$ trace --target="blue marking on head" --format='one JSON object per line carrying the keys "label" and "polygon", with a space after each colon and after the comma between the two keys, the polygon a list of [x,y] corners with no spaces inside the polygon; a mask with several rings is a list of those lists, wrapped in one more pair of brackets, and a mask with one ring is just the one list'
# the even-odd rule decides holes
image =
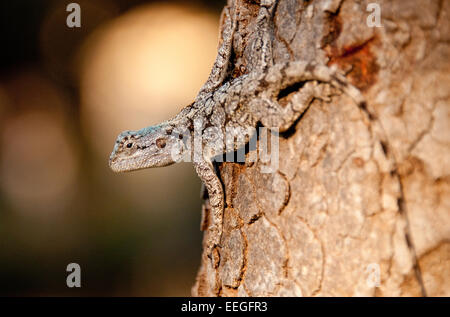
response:
{"label": "blue marking on head", "polygon": [[152,126],[146,127],[145,128],[135,131],[125,131],[119,134],[119,136],[117,137],[113,151],[111,154],[111,157],[115,154],[118,149],[121,142],[125,137],[134,136],[144,136],[157,130],[160,129],[161,125],[156,125]]}
{"label": "blue marking on head", "polygon": [[160,129],[161,125],[156,125],[147,127],[134,132],[138,135],[142,135],[142,136],[155,131],[159,129]]}

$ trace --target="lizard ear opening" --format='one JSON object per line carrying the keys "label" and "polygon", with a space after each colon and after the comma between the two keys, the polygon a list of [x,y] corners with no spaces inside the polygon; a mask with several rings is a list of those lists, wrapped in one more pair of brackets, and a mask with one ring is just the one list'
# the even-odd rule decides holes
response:
{"label": "lizard ear opening", "polygon": [[158,138],[156,141],[156,143],[157,147],[161,149],[164,148],[165,148],[166,144],[166,139],[164,138]]}

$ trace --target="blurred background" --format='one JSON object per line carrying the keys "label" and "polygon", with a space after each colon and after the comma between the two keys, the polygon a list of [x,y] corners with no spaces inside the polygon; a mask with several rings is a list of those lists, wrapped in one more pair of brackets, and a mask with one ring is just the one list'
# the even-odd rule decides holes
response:
{"label": "blurred background", "polygon": [[[73,1],[18,0],[0,2],[1,41],[0,60],[0,295],[163,296],[189,296],[200,261],[202,234],[199,230],[201,205],[199,181],[190,163],[183,163],[160,169],[143,170],[126,174],[114,174],[109,170],[108,159],[116,137],[123,130],[134,130],[166,120],[192,101],[207,77],[215,58],[218,42],[219,15],[226,0],[182,1],[95,0],[76,1],[81,7],[81,28],[68,28],[66,6]],[[81,288],[67,288],[66,283],[66,266],[73,261],[81,266]]]}

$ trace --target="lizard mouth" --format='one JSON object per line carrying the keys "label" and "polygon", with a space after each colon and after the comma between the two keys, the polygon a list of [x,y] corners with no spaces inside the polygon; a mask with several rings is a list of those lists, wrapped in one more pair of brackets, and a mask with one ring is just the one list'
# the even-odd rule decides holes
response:
{"label": "lizard mouth", "polygon": [[112,171],[116,173],[122,173],[127,172],[144,169],[154,167],[165,166],[169,164],[162,165],[158,165],[152,164],[152,160],[144,160],[139,156],[134,158],[126,157],[128,158],[114,157],[109,158],[109,166]]}
{"label": "lizard mouth", "polygon": [[119,168],[118,164],[119,165],[117,161],[118,160],[112,157],[110,157],[109,160],[109,166],[112,171],[117,173],[123,171]]}
{"label": "lizard mouth", "polygon": [[116,173],[120,173],[132,170],[126,160],[115,157],[111,155],[109,159],[109,166],[112,171]]}
{"label": "lizard mouth", "polygon": [[122,173],[134,170],[136,170],[144,168],[144,167],[135,166],[131,167],[127,162],[126,160],[119,160],[115,158],[109,160],[109,166],[112,171],[116,173]]}

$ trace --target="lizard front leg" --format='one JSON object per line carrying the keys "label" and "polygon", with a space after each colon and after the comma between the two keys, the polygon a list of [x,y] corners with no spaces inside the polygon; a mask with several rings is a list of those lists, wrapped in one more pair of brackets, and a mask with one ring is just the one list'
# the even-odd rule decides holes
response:
{"label": "lizard front leg", "polygon": [[208,193],[211,210],[210,213],[210,222],[208,230],[208,239],[206,249],[207,255],[212,258],[214,263],[218,264],[218,260],[214,259],[214,255],[213,253],[215,248],[220,246],[220,242],[222,233],[222,228],[224,205],[224,195],[222,183],[217,175],[211,160],[201,160],[203,161],[193,163],[196,172],[205,186]]}
{"label": "lizard front leg", "polygon": [[[269,68],[264,78],[264,83],[269,86],[259,94],[258,97],[251,101],[250,108],[253,113],[258,117],[263,125],[269,128],[274,127],[279,128],[280,132],[287,130],[292,124],[306,109],[314,98],[328,100],[332,93],[323,85],[319,83],[328,83],[351,97],[359,107],[363,107],[364,103],[364,98],[358,89],[349,83],[345,77],[336,69],[323,65],[312,62],[296,61],[275,65]],[[290,95],[282,106],[279,99],[284,90],[292,90],[294,89],[298,90]]]}
{"label": "lizard front leg", "polygon": [[262,125],[268,128],[275,128],[279,129],[279,132],[283,132],[287,130],[308,107],[314,98],[321,94],[317,92],[318,88],[316,82],[308,82],[298,91],[292,94],[286,104],[282,106],[276,98],[271,98],[266,96],[262,96],[251,101],[250,106],[252,112],[255,113]]}

